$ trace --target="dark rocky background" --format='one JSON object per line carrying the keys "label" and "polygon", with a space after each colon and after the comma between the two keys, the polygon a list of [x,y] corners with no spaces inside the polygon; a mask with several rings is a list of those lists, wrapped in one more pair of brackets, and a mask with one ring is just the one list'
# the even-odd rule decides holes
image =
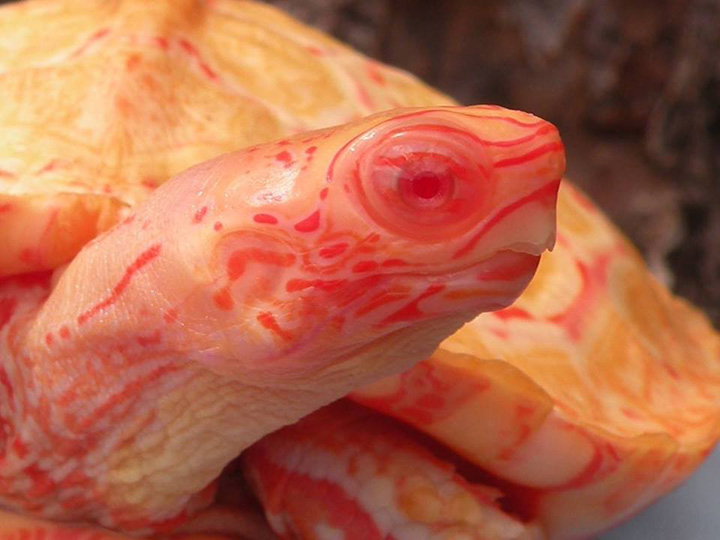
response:
{"label": "dark rocky background", "polygon": [[555,122],[563,132],[568,151],[570,177],[583,186],[640,247],[656,275],[705,310],[720,325],[720,0],[399,0],[268,0],[374,57],[410,71],[465,103],[496,103],[533,112]]}

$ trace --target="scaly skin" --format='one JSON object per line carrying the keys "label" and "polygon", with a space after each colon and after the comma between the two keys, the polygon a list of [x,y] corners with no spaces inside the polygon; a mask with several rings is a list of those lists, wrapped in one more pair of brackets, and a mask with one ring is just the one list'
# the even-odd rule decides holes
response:
{"label": "scaly skin", "polygon": [[64,270],[36,278],[7,278],[1,292],[6,311],[1,330],[3,459],[0,469],[0,501],[11,508],[47,518],[93,521],[112,528],[144,532],[169,530],[212,500],[213,482],[226,464],[259,438],[368,382],[402,370],[431,354],[441,340],[479,312],[506,307],[521,293],[533,275],[542,252],[553,243],[555,199],[565,160],[556,129],[536,117],[491,106],[386,112],[337,128],[311,133],[221,156],[191,169],[162,186],[121,223],[86,246]]}
{"label": "scaly skin", "polygon": [[542,537],[537,526],[528,526],[504,514],[497,503],[501,491],[467,482],[445,462],[437,458],[412,436],[384,418],[343,400],[313,414],[294,425],[272,434],[249,449],[243,456],[249,479],[261,499],[269,522],[280,538],[318,540],[335,537],[347,540],[419,540],[423,539],[512,540],[535,540]]}
{"label": "scaly skin", "polygon": [[[412,443],[427,456],[424,470],[413,469],[412,483],[434,487],[439,481],[428,471],[442,462],[447,469],[457,468],[457,482],[496,488],[504,501],[503,509],[552,539],[587,538],[626,518],[678,485],[700,464],[720,436],[720,337],[703,316],[648,277],[642,260],[625,238],[577,191],[566,184],[560,191],[558,211],[558,244],[552,253],[546,254],[530,287],[512,307],[478,317],[442,343],[432,357],[407,371],[353,392],[352,399],[395,418],[432,437],[444,447],[420,438]],[[343,420],[348,414],[332,407],[303,421],[301,429],[287,429],[271,435],[245,454],[245,467],[264,503],[270,523],[281,537],[291,530],[302,530],[301,538],[323,538],[320,532],[330,527],[351,538],[359,515],[378,530],[400,539],[388,522],[413,538],[493,538],[477,526],[469,536],[455,520],[432,524],[431,515],[452,516],[454,505],[427,489],[415,491],[411,509],[422,508],[426,520],[409,518],[402,478],[388,480],[383,468],[401,457],[369,443],[356,457],[375,464],[370,473],[355,463],[341,443],[329,448],[327,424],[335,422],[343,440],[372,437],[364,428]],[[303,510],[341,499],[347,502],[328,515]],[[407,428],[385,423],[381,438],[406,437]],[[371,481],[383,505],[373,505],[366,493]],[[298,506],[296,489],[303,492],[302,507]],[[322,484],[323,489],[304,487],[310,483]]]}

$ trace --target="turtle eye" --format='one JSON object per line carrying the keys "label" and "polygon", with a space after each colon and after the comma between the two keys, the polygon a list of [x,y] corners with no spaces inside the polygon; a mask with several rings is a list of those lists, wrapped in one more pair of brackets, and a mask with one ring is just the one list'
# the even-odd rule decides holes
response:
{"label": "turtle eye", "polygon": [[443,125],[414,125],[386,133],[365,141],[359,153],[355,178],[356,190],[367,213],[378,223],[390,231],[414,238],[435,241],[454,235],[461,234],[477,223],[489,195],[490,183],[488,169],[482,166],[483,145],[475,136],[463,130]]}
{"label": "turtle eye", "polygon": [[453,177],[446,171],[439,172],[430,170],[427,170],[412,174],[404,174],[398,179],[400,192],[403,200],[408,206],[431,207],[435,207],[440,205],[452,195],[454,184]]}
{"label": "turtle eye", "polygon": [[373,188],[383,196],[391,200],[397,198],[400,204],[409,211],[415,210],[421,212],[440,208],[452,199],[455,188],[455,174],[447,160],[442,155],[418,152],[394,158],[384,157],[378,160],[372,172]]}

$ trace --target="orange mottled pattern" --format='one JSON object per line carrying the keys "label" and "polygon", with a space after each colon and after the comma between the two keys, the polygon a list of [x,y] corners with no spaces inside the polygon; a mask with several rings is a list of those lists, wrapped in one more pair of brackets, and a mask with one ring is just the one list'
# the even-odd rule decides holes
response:
{"label": "orange mottled pattern", "polygon": [[244,453],[244,461],[249,479],[259,496],[269,522],[280,538],[318,540],[341,538],[348,540],[414,540],[420,538],[485,540],[541,540],[544,536],[535,524],[524,524],[501,509],[498,500],[502,493],[495,489],[468,482],[454,470],[453,465],[435,456],[409,434],[388,420],[347,402],[338,402],[313,414],[294,425],[269,436]]}
{"label": "orange mottled pattern", "polygon": [[700,312],[672,295],[651,277],[636,250],[583,195],[566,183],[560,194],[558,213],[559,239],[553,252],[545,255],[530,287],[510,309],[480,316],[443,343],[433,357],[403,374],[376,383],[353,394],[354,400],[403,420],[440,441],[485,470],[532,495],[531,514],[552,538],[573,538],[591,535],[631,515],[684,481],[710,451],[720,435],[720,338]]}
{"label": "orange mottled pattern", "polygon": [[[230,0],[198,1],[161,1],[125,0],[116,2],[67,0],[60,2],[21,2],[0,9],[0,96],[0,122],[3,134],[0,157],[0,275],[54,268],[70,260],[85,243],[126,215],[130,207],[145,199],[153,190],[179,171],[222,153],[295,133],[355,120],[373,112],[400,106],[451,104],[449,100],[405,74],[369,60],[333,40],[260,3]],[[43,47],[36,46],[41,34]]]}
{"label": "orange mottled pattern", "polygon": [[6,277],[0,285],[0,422],[0,502],[8,508],[44,518],[95,523],[117,530],[162,534],[174,531],[216,500],[217,479],[225,465],[260,438],[367,383],[403,370],[431,354],[441,341],[479,313],[508,306],[521,294],[534,274],[542,253],[554,243],[556,198],[564,165],[563,147],[556,129],[536,116],[492,106],[396,109],[336,127],[297,135],[228,153],[190,168],[158,188],[117,225],[89,242],[64,269]]}

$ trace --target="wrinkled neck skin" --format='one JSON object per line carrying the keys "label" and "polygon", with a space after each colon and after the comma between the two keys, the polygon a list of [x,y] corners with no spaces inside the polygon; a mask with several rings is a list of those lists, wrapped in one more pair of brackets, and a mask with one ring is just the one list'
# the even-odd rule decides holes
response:
{"label": "wrinkled neck skin", "polygon": [[[167,531],[213,500],[214,481],[227,463],[258,439],[371,381],[402,370],[430,355],[441,341],[481,311],[503,308],[518,296],[533,275],[541,252],[553,243],[555,196],[564,161],[556,131],[537,118],[495,108],[456,109],[382,114],[354,124],[228,154],[193,168],[165,184],[121,223],[88,245],[64,271],[48,276],[9,278],[0,284],[0,502],[12,510],[56,519],[86,521],[140,533]],[[427,137],[436,145],[463,129],[483,154],[480,179],[461,169],[457,176],[464,182],[483,182],[481,213],[450,224],[447,235],[425,242],[399,221],[419,210],[411,205],[394,217],[368,193],[366,147],[391,144],[381,163],[392,161],[401,179],[421,177],[419,192],[423,220],[437,210],[427,202],[427,170],[441,180],[448,176],[434,164],[396,164],[397,143],[405,154],[426,156]],[[414,130],[411,136],[397,133],[397,125]],[[358,203],[357,189],[367,197]]]}

